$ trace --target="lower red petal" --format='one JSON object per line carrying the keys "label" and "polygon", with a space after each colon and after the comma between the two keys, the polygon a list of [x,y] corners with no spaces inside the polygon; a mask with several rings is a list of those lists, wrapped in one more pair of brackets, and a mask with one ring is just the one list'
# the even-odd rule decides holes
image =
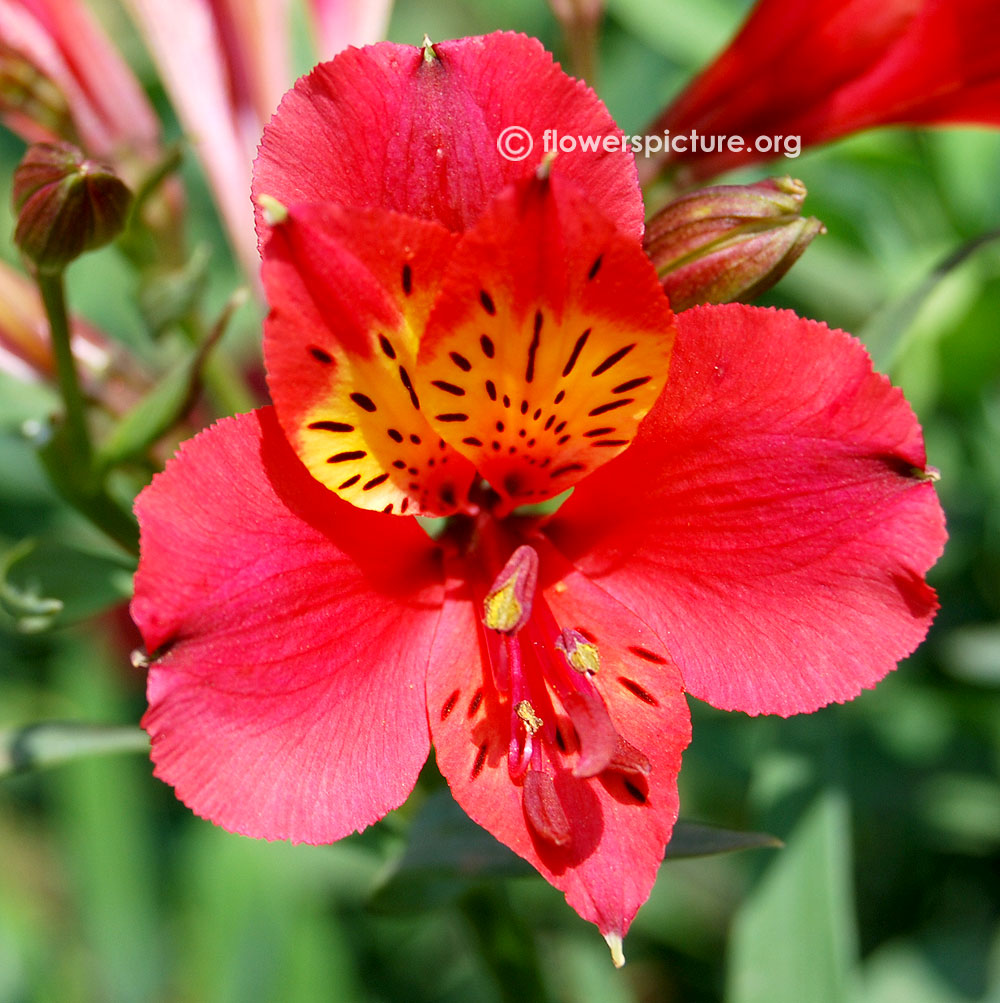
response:
{"label": "lower red petal", "polygon": [[[597,777],[574,777],[576,733],[568,715],[557,713],[533,737],[541,746],[541,757],[518,782],[512,782],[508,768],[511,712],[507,695],[496,687],[481,641],[478,607],[466,582],[452,581],[427,681],[428,713],[439,766],[457,800],[470,817],[527,860],[551,883],[564,892],[570,905],[608,937],[623,936],[635,914],[649,894],[678,813],[677,779],[681,754],[690,737],[688,711],[677,672],[649,628],[625,608],[570,567],[541,541],[532,542],[542,548],[543,596],[558,621],[585,633],[599,648],[602,665],[592,680],[621,739],[621,755],[616,751],[608,768]],[[546,738],[546,729],[559,733],[555,742]],[[543,719],[554,711],[538,709]]]}
{"label": "lower red petal", "polygon": [[874,371],[861,345],[846,334],[784,312],[732,305],[691,310],[679,315],[679,332],[667,387],[628,451],[581,483],[546,529],[561,551],[596,582],[650,624],[667,643],[690,693],[724,709],[789,714],[848,699],[876,683],[923,640],[938,603],[922,577],[941,552],[945,537],[942,512],[924,472],[925,456],[919,425],[901,393]]}
{"label": "lower red petal", "polygon": [[148,684],[149,708],[143,723],[150,734],[156,771],[195,812],[233,831],[252,836],[318,843],[332,841],[375,821],[405,800],[425,759],[429,743],[424,702],[424,675],[440,604],[440,574],[432,543],[412,521],[360,511],[336,498],[309,475],[289,447],[270,408],[221,422],[187,443],[137,501],[143,548],[132,611],[152,658]]}

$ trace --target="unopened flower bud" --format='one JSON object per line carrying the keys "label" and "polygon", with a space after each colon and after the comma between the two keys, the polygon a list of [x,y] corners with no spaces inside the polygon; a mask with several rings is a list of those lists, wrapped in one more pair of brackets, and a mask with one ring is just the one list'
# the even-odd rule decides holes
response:
{"label": "unopened flower bud", "polygon": [[40,271],[58,271],[84,252],[100,247],[114,239],[124,227],[131,201],[130,191],[110,168],[86,158],[80,150],[67,143],[39,143],[30,147],[13,175],[13,205],[18,218],[14,238],[17,245]]}
{"label": "unopened flower bud", "polygon": [[697,304],[749,301],[771,288],[792,266],[816,235],[826,231],[816,218],[805,218],[800,214],[806,191],[802,183],[787,176],[746,185],[708,187],[687,194],[666,205],[649,223],[644,244],[676,312]]}

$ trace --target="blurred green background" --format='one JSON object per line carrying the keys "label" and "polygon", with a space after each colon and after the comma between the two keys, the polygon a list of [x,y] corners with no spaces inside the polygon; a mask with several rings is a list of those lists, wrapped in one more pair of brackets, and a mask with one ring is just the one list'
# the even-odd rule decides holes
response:
{"label": "blurred green background", "polygon": [[[23,1001],[527,1001],[797,1003],[986,1003],[1000,998],[1000,241],[989,242],[939,279],[930,278],[941,261],[1000,224],[1000,134],[969,130],[923,132],[881,130],[736,176],[740,181],[788,171],[809,187],[806,209],[829,228],[766,300],[857,333],[906,392],[922,420],[950,526],[950,546],[931,576],[943,606],[927,643],[875,690],[848,704],[786,721],[720,713],[692,701],[694,736],[681,777],[683,819],[775,834],[786,848],[669,860],[625,943],[628,965],[616,973],[599,934],[567,908],[561,897],[452,812],[432,765],[408,805],[368,832],[329,847],[295,847],[234,837],[191,815],[152,774],[141,753],[85,759],[0,780],[0,1002]],[[128,564],[53,497],[23,433],[55,407],[51,391],[0,377],[0,553],[29,538],[45,542],[18,569],[18,587],[67,600],[55,630],[18,630],[16,602],[5,596],[0,633],[0,728],[51,719],[134,725],[143,711],[142,674],[128,664],[134,639],[120,604],[129,587]],[[598,89],[626,133],[635,133],[728,37],[749,5],[729,0],[611,0],[602,33]],[[558,57],[564,50],[557,23],[543,0],[471,0],[462,6],[399,0],[389,37],[407,43],[510,28],[537,35]],[[140,344],[135,282],[111,248],[75,264],[69,275],[71,306],[120,340]],[[188,160],[183,170],[196,209],[195,236],[211,250],[208,302],[222,304],[238,280],[197,168]],[[224,351],[252,354],[261,314],[253,305],[242,309]],[[24,145],[5,132],[0,139],[0,202],[8,206],[10,175]],[[166,117],[169,106],[135,37],[125,35],[126,49]],[[16,263],[6,208],[0,254]]]}

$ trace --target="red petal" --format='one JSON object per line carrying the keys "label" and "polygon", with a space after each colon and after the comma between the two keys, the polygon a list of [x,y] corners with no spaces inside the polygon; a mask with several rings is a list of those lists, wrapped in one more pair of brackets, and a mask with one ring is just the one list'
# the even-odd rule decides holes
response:
{"label": "red petal", "polygon": [[420,393],[432,425],[472,462],[497,491],[516,505],[557,495],[628,446],[638,424],[655,402],[666,376],[674,332],[673,317],[653,267],[636,242],[624,236],[589,204],[574,182],[563,177],[558,161],[548,179],[527,178],[504,192],[460,242],[452,258],[419,352]]}
{"label": "red petal", "polygon": [[678,315],[679,331],[667,388],[630,449],[580,485],[546,530],[569,559],[654,628],[667,643],[689,692],[724,709],[789,714],[848,699],[876,683],[923,639],[938,603],[922,577],[941,551],[945,537],[942,514],[931,484],[921,477],[926,459],[920,429],[901,393],[874,371],[861,345],[846,334],[784,312],[734,305],[694,309]]}
{"label": "red petal", "polygon": [[837,131],[832,134],[830,127],[823,128],[823,139],[873,125],[899,123],[949,123],[1000,126],[1000,7],[992,0],[925,0],[917,17],[885,59],[880,61],[863,77],[834,93],[818,115],[829,115]]}
{"label": "red petal", "polygon": [[[345,52],[301,79],[287,95],[265,131],[255,169],[253,195],[268,194],[285,203],[333,201],[347,205],[380,206],[438,222],[457,232],[473,224],[490,200],[510,182],[533,172],[542,158],[546,130],[588,137],[622,136],[602,103],[587,86],[565,75],[536,40],[507,32],[439,43],[432,48],[437,57],[426,59],[421,48],[388,43]],[[620,144],[616,152],[578,152],[564,156],[566,173],[579,182],[590,200],[624,231],[638,238],[642,233],[643,210],[632,157],[622,155]],[[533,144],[532,152],[521,161],[505,159],[497,149],[502,132],[513,127],[525,129]]]}
{"label": "red petal", "polygon": [[668,128],[675,136],[696,129],[701,135],[746,136],[746,151],[685,155],[681,158],[691,178],[703,178],[752,160],[769,159],[781,151],[755,152],[753,144],[757,137],[800,136],[804,145],[827,141],[876,124],[954,122],[1000,124],[1000,9],[993,0],[823,0],[803,6],[794,0],[761,0],[730,45],[646,131],[659,133]]}
{"label": "red petal", "polygon": [[195,812],[230,830],[257,837],[326,843],[368,825],[401,803],[411,789],[429,748],[423,681],[439,604],[439,576],[431,542],[414,523],[364,512],[338,500],[310,477],[286,444],[271,408],[223,421],[186,444],[137,501],[143,546],[132,611],[153,659],[148,682],[149,709],[142,723],[150,733],[155,770]]}
{"label": "red petal", "polygon": [[416,349],[455,240],[442,226],[379,209],[348,209],[329,205],[294,207],[266,244],[263,279],[271,309],[265,324],[265,350],[269,387],[283,428],[297,454],[315,478],[357,507],[400,514],[448,514],[460,507],[475,473],[471,464],[444,443],[425,418],[415,387]]}
{"label": "red petal", "polygon": [[[531,863],[551,884],[565,892],[568,904],[605,934],[622,936],[649,893],[678,812],[677,781],[681,753],[689,739],[689,718],[678,675],[650,630],[631,613],[568,566],[542,540],[533,543],[541,547],[545,597],[557,619],[596,638],[602,665],[592,681],[602,696],[613,724],[623,739],[622,752],[598,778],[573,777],[574,750],[564,757],[555,743],[544,739],[544,726],[533,738],[542,743],[543,775],[516,785],[509,777],[507,755],[511,714],[507,699],[496,688],[480,647],[478,613],[467,585],[452,581],[427,683],[428,711],[438,764],[459,803],[473,819]],[[561,733],[573,734],[568,719],[558,720]]]}

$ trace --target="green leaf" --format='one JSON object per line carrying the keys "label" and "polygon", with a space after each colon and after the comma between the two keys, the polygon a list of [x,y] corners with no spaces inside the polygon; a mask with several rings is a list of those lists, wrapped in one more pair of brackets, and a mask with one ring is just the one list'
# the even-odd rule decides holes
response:
{"label": "green leaf", "polygon": [[[531,866],[470,819],[447,791],[436,792],[427,799],[411,826],[406,850],[377,880],[370,903],[377,910],[387,912],[406,912],[452,901],[474,885],[497,879],[526,876],[536,873]],[[734,831],[678,821],[666,855],[676,859],[717,854],[762,847],[781,847],[781,841],[769,834]]]}
{"label": "green leaf", "polygon": [[783,846],[782,841],[775,836],[765,833],[739,831],[720,828],[682,821],[678,821],[674,827],[672,838],[666,849],[666,858],[679,859],[727,853],[748,849],[765,848],[779,848]]}
{"label": "green leaf", "polygon": [[135,564],[130,558],[116,553],[89,551],[56,541],[37,542],[29,539],[10,549],[0,560],[0,606],[14,619],[16,628],[21,633],[32,634],[79,621],[130,598]]}
{"label": "green leaf", "polygon": [[174,271],[158,274],[144,282],[139,291],[139,306],[143,317],[154,335],[158,335],[190,314],[202,296],[207,285],[209,273],[210,253],[208,247],[203,244],[198,246],[183,267]]}
{"label": "green leaf", "polygon": [[84,722],[71,722],[47,721],[0,729],[0,777],[14,773],[51,766],[90,756],[121,752],[148,752],[149,738],[141,729],[132,726],[101,725]]}
{"label": "green leaf", "polygon": [[469,889],[470,885],[494,879],[529,875],[536,872],[528,864],[471,820],[457,804],[448,791],[437,791],[428,798],[410,828],[408,844],[402,856],[377,880],[370,902],[373,908],[386,912],[416,911],[451,901]]}
{"label": "green leaf", "polygon": [[851,887],[850,828],[845,800],[840,794],[827,790],[810,806],[795,828],[784,852],[776,857],[736,918],[730,945],[727,1002],[734,1003],[842,1003],[849,998],[857,954]]}
{"label": "green leaf", "polygon": [[180,420],[191,407],[200,388],[202,371],[210,352],[224,332],[233,313],[246,299],[246,290],[240,290],[232,296],[209,334],[193,353],[176,365],[133,410],[123,417],[98,452],[98,463],[105,469],[142,454]]}
{"label": "green leaf", "polygon": [[[981,248],[1000,240],[1000,230],[993,230],[968,241],[936,265],[919,286],[906,295],[890,303],[881,310],[858,332],[858,336],[866,345],[878,369],[890,370],[910,338],[919,316],[929,301],[940,289],[945,281],[971,256]],[[949,302],[942,312],[945,316],[956,315],[955,304]]]}

